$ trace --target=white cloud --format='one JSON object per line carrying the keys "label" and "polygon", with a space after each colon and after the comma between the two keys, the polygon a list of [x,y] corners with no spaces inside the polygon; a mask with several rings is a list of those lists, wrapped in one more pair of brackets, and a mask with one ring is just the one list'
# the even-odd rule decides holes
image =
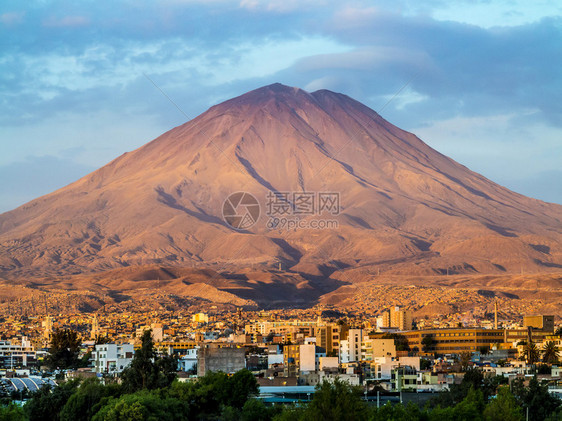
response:
{"label": "white cloud", "polygon": [[90,18],[83,16],[66,16],[62,17],[49,17],[43,21],[43,26],[48,27],[77,27],[86,26],[90,24]]}
{"label": "white cloud", "polygon": [[25,12],[5,12],[7,13],[0,14],[0,23],[6,25],[6,26],[10,26],[22,23],[25,15]]}

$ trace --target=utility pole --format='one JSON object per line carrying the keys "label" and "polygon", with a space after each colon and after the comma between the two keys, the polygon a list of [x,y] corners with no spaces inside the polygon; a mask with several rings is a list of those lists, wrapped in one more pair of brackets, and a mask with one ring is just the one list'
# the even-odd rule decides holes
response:
{"label": "utility pole", "polygon": [[494,328],[497,329],[498,329],[498,313],[497,298],[495,298],[494,311],[495,311],[494,320]]}

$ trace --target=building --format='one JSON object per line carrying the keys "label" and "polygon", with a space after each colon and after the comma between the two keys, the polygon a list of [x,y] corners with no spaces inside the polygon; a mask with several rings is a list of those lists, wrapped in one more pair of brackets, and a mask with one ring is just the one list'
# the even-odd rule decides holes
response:
{"label": "building", "polygon": [[376,358],[381,357],[396,357],[396,349],[394,339],[370,339],[366,338],[368,339],[364,339],[361,345],[361,359],[365,361],[372,361]]}
{"label": "building", "polygon": [[134,348],[132,344],[117,344],[112,343],[108,344],[104,344],[96,345],[91,357],[91,359],[94,363],[94,371],[97,373],[106,373],[115,374],[120,373],[132,362],[134,354]]}
{"label": "building", "polygon": [[363,329],[349,329],[347,339],[341,341],[340,350],[340,363],[346,363],[361,360],[361,348],[363,336]]}
{"label": "building", "polygon": [[207,323],[209,322],[209,318],[207,314],[200,312],[202,313],[197,313],[192,315],[192,322],[197,323]]}
{"label": "building", "polygon": [[550,315],[527,315],[523,317],[524,328],[532,327],[533,329],[550,332],[550,334],[554,333],[554,316]]}
{"label": "building", "polygon": [[135,336],[140,339],[144,333],[145,331],[149,330],[153,331],[151,333],[153,341],[156,342],[162,342],[163,340],[163,329],[162,324],[157,323],[153,323],[149,326],[142,326],[136,329]]}
{"label": "building", "polygon": [[33,346],[25,335],[20,341],[16,340],[0,341],[0,365],[4,368],[10,368],[26,366],[36,362],[36,352]]}
{"label": "building", "polygon": [[490,349],[493,345],[504,343],[504,329],[464,328],[451,328],[449,329],[433,329],[403,332],[402,335],[407,339],[410,350],[417,352],[444,354],[459,354],[466,351],[471,352],[476,351],[484,347]]}
{"label": "building", "polygon": [[325,349],[327,355],[332,355],[339,356],[340,341],[341,327],[336,324],[327,324],[327,325],[318,327],[316,333],[317,345]]}
{"label": "building", "polygon": [[389,312],[390,320],[390,326],[386,327],[395,327],[402,331],[412,330],[412,311],[403,309],[397,306],[395,307],[391,307]]}
{"label": "building", "polygon": [[101,334],[99,323],[97,316],[97,314],[94,314],[94,315],[91,326],[90,339],[95,340],[97,336]]}
{"label": "building", "polygon": [[236,372],[246,368],[245,349],[241,348],[229,346],[217,346],[213,344],[204,344],[199,350],[197,356],[197,375],[201,377],[205,375],[208,372],[214,372],[221,371],[228,374]]}
{"label": "building", "polygon": [[52,333],[53,331],[53,321],[52,317],[48,316],[46,316],[44,321],[42,321],[43,333],[43,341],[46,345],[50,342]]}
{"label": "building", "polygon": [[314,372],[316,369],[316,345],[312,344],[305,344],[303,345],[288,345],[284,346],[283,358],[284,370],[285,377],[295,377],[306,372]]}
{"label": "building", "polygon": [[185,354],[178,358],[178,366],[177,370],[185,372],[191,371],[196,369],[197,365],[197,360],[198,348],[193,348],[185,350]]}

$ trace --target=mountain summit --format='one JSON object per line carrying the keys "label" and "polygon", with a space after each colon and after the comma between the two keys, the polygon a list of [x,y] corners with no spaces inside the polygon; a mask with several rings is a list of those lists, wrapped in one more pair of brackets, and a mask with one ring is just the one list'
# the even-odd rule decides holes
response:
{"label": "mountain summit", "polygon": [[[562,206],[527,198],[496,184],[430,148],[416,136],[392,125],[371,109],[347,96],[326,90],[311,92],[274,83],[217,105],[187,123],[173,129],[135,151],[124,154],[98,170],[61,189],[0,215],[0,269],[5,277],[46,276],[96,272],[120,267],[150,264],[192,267],[211,267],[218,271],[242,267],[273,268],[317,278],[360,268],[369,273],[426,274],[549,271],[562,269]],[[249,212],[252,197],[258,204],[256,213]],[[320,212],[322,197],[331,208]]]}

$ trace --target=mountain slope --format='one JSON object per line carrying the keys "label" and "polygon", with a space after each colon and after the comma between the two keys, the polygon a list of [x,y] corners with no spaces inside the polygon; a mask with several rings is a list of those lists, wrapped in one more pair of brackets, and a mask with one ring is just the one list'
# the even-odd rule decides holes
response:
{"label": "mountain slope", "polygon": [[[311,93],[275,83],[215,106],[196,118],[172,130],[133,152],[127,153],[71,185],[0,215],[0,268],[7,277],[61,275],[91,272],[132,265],[159,264],[183,266],[207,266],[220,270],[252,266],[264,269],[281,263],[283,268],[319,278],[350,268],[409,274],[539,271],[562,269],[562,207],[521,196],[484,178],[429,147],[417,137],[390,124],[372,110],[347,96],[324,90]],[[329,229],[268,229],[268,193],[304,192],[331,192],[339,195],[339,213],[305,216],[290,212],[289,219],[299,216],[304,221],[327,219],[338,225]],[[232,228],[222,219],[223,202],[234,192],[250,192],[261,204],[261,215],[257,223],[243,232]]]}

